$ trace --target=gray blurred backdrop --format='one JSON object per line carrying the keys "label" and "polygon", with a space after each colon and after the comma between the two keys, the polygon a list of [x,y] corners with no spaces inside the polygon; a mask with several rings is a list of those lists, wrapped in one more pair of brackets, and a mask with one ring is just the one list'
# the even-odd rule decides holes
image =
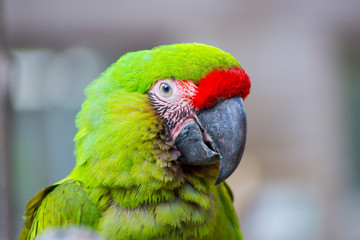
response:
{"label": "gray blurred backdrop", "polygon": [[[219,0],[148,1],[84,0],[71,1],[35,0],[2,0],[1,5],[0,70],[2,101],[0,124],[2,140],[1,190],[2,214],[0,239],[15,239],[21,231],[26,203],[38,190],[67,176],[75,164],[72,140],[76,132],[74,120],[84,98],[83,89],[113,62],[126,52],[150,48],[162,44],[189,42],[200,42],[213,45],[231,53],[248,73],[252,81],[252,91],[245,103],[248,116],[248,142],[242,163],[229,180],[235,195],[235,205],[245,239],[250,240],[356,240],[360,238],[360,0],[251,1]],[[6,91],[10,99],[10,107],[6,107]]]}

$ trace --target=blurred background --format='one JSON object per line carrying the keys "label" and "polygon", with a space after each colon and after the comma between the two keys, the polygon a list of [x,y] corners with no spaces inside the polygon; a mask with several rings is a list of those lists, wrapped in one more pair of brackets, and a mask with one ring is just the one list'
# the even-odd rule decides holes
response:
{"label": "blurred background", "polygon": [[192,0],[174,1],[61,0],[1,0],[0,5],[0,209],[0,240],[16,239],[23,225],[22,217],[27,202],[38,190],[67,176],[75,164],[72,140],[76,132],[74,120],[84,98],[83,89],[113,62],[126,52],[151,48],[158,45],[186,42],[200,42],[213,45],[231,53],[241,64],[252,79],[252,91],[245,103],[248,116],[248,142],[242,163],[229,180],[235,195],[235,205],[245,240],[252,240],[339,240],[360,240],[360,0],[250,1],[225,0],[221,1]]}

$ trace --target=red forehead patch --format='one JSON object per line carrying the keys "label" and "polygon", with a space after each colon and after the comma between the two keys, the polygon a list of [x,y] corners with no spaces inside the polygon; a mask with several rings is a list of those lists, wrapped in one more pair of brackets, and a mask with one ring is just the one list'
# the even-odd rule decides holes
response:
{"label": "red forehead patch", "polygon": [[237,96],[241,96],[244,100],[250,92],[251,83],[250,79],[244,70],[239,68],[234,68],[226,71],[214,70],[200,80],[196,95],[192,98],[192,105],[198,109],[211,107],[219,98],[229,98]]}

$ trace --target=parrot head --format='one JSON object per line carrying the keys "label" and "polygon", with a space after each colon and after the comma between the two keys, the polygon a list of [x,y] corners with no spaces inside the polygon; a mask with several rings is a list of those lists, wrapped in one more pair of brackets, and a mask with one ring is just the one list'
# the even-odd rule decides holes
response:
{"label": "parrot head", "polygon": [[215,185],[221,182],[231,175],[238,165],[243,154],[246,140],[246,116],[243,103],[242,96],[246,97],[248,89],[249,83],[248,77],[244,71],[237,67],[233,66],[227,70],[221,70],[215,69],[199,80],[199,87],[191,80],[162,79],[156,82],[152,88],[148,91],[149,99],[158,115],[163,119],[164,128],[171,141],[179,152],[177,161],[184,164],[193,165],[209,165],[220,161],[220,169]]}
{"label": "parrot head", "polygon": [[[247,124],[243,101],[250,92],[250,79],[240,65],[230,54],[212,46],[196,43],[159,46],[150,50],[131,52],[124,55],[87,88],[86,93],[87,97],[77,118],[78,133],[75,138],[77,159],[77,166],[107,166],[107,175],[115,174],[118,182],[123,181],[122,185],[130,184],[128,176],[140,175],[144,172],[155,177],[153,165],[144,166],[150,163],[177,166],[206,166],[221,163],[215,184],[219,184],[231,175],[237,167],[244,152]],[[95,174],[95,179],[100,174]]]}

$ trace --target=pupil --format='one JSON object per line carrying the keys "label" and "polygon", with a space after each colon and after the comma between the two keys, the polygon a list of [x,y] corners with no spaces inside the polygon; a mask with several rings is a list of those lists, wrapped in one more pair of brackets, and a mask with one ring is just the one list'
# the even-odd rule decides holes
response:
{"label": "pupil", "polygon": [[163,84],[163,88],[162,86],[163,90],[164,93],[169,93],[170,91],[170,86],[167,84]]}

